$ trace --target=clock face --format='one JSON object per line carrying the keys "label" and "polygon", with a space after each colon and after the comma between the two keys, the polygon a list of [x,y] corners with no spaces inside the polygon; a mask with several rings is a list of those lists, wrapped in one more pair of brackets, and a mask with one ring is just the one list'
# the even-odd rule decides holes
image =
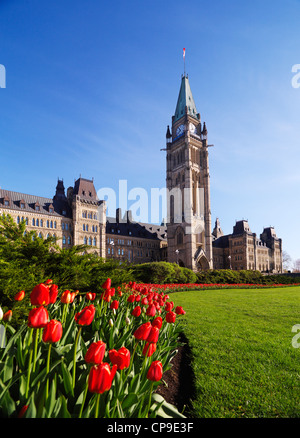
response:
{"label": "clock face", "polygon": [[176,132],[176,136],[177,136],[181,135],[184,131],[184,125],[181,125],[177,128]]}
{"label": "clock face", "polygon": [[189,130],[191,133],[195,133],[196,132],[196,128],[194,124],[193,123],[189,123]]}

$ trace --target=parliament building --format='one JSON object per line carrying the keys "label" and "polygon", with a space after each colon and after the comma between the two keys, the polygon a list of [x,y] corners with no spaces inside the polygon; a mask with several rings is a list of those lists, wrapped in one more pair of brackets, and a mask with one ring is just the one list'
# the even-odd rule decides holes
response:
{"label": "parliament building", "polygon": [[58,245],[65,249],[76,245],[87,245],[87,250],[92,252],[103,258],[114,258],[134,264],[157,261],[166,261],[173,262],[196,271],[210,269],[245,269],[273,273],[282,272],[282,240],[277,237],[273,227],[264,228],[259,237],[250,230],[247,220],[236,221],[232,234],[224,235],[218,217],[212,230],[210,199],[209,147],[206,124],[202,122],[194,101],[187,74],[182,76],[175,112],[166,133],[166,185],[168,197],[166,223],[158,225],[133,221],[131,211],[116,210],[115,217],[106,217],[106,202],[98,198],[93,181],[81,177],[75,181],[74,185],[66,189],[62,180],[58,180],[53,198],[47,198],[0,189],[0,214],[10,214],[17,223],[26,221],[26,230],[35,231],[37,238],[56,237]]}

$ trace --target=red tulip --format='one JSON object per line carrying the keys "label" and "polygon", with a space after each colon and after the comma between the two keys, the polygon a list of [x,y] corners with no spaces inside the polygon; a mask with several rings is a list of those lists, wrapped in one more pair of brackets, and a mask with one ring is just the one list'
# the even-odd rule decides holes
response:
{"label": "red tulip", "polygon": [[45,306],[49,304],[50,300],[49,287],[42,283],[37,285],[33,288],[33,289],[30,295],[31,304],[34,305],[40,306],[45,305]]}
{"label": "red tulip", "polygon": [[119,302],[118,300],[114,300],[111,302],[110,309],[114,309],[117,310],[119,306]]}
{"label": "red tulip", "polygon": [[90,392],[94,393],[101,394],[110,389],[112,384],[113,379],[117,370],[117,365],[113,365],[111,369],[108,363],[101,363],[101,364],[93,366],[90,371],[88,382],[88,387]]}
{"label": "red tulip", "polygon": [[102,341],[99,341],[92,343],[88,349],[85,355],[85,361],[88,363],[96,364],[100,364],[103,360],[105,352],[106,344]]}
{"label": "red tulip", "polygon": [[156,351],[157,345],[156,343],[146,343],[143,349],[142,353],[143,355],[148,357],[152,356],[155,351]]}
{"label": "red tulip", "polygon": [[175,310],[175,312],[177,315],[186,314],[186,312],[184,311],[182,306],[177,306]]}
{"label": "red tulip", "polygon": [[50,304],[54,304],[56,301],[58,293],[58,286],[54,284],[52,284],[49,289],[49,302]]}
{"label": "red tulip", "polygon": [[25,295],[25,291],[21,290],[23,291],[21,291],[15,294],[14,299],[16,301],[22,301],[24,299]]}
{"label": "red tulip", "polygon": [[176,313],[171,311],[167,313],[166,316],[166,321],[169,323],[174,323],[176,319]]}
{"label": "red tulip", "polygon": [[128,296],[127,301],[127,302],[132,303],[135,301],[135,296],[136,295],[132,294]]}
{"label": "red tulip", "polygon": [[132,311],[131,314],[135,317],[139,317],[141,314],[141,308],[140,306],[136,306]]}
{"label": "red tulip", "polygon": [[147,340],[148,337],[152,327],[150,322],[148,322],[143,324],[139,327],[138,327],[134,333],[134,337],[138,340]]}
{"label": "red tulip", "polygon": [[146,311],[146,315],[147,315],[151,317],[155,316],[156,312],[156,306],[154,304],[150,304],[152,305],[149,305]]}
{"label": "red tulip", "polygon": [[122,347],[117,351],[113,349],[109,351],[109,358],[113,365],[117,365],[118,369],[121,370],[125,368],[128,368],[130,363],[130,352],[127,348],[123,347]]}
{"label": "red tulip", "polygon": [[158,327],[159,330],[162,326],[163,321],[161,317],[159,316],[155,318],[152,322],[152,326]]}
{"label": "red tulip", "polygon": [[172,302],[166,302],[165,306],[165,310],[168,312],[171,311],[174,306],[174,303]]}
{"label": "red tulip", "polygon": [[43,328],[47,325],[48,321],[48,313],[46,309],[42,306],[34,308],[29,312],[28,319],[28,326],[32,328]]}
{"label": "red tulip", "polygon": [[80,325],[90,325],[92,322],[94,318],[95,313],[95,309],[94,305],[91,304],[83,309],[81,312],[75,314],[75,321]]}
{"label": "red tulip", "polygon": [[157,343],[159,335],[159,329],[157,327],[153,326],[152,326],[148,336],[146,340],[149,343]]}
{"label": "red tulip", "polygon": [[162,362],[161,364],[161,362],[157,360],[152,362],[149,369],[147,373],[147,379],[153,381],[157,381],[161,380],[163,372]]}
{"label": "red tulip", "polygon": [[4,313],[3,317],[3,321],[7,322],[11,321],[12,317],[12,310],[8,310],[8,311]]}
{"label": "red tulip", "polygon": [[86,295],[86,297],[87,299],[92,301],[95,300],[96,296],[96,293],[88,292]]}
{"label": "red tulip", "polygon": [[72,295],[70,291],[68,290],[66,290],[62,293],[61,298],[61,302],[64,304],[68,304],[72,302]]}
{"label": "red tulip", "polygon": [[43,330],[43,336],[42,338],[43,342],[47,342],[52,343],[58,342],[61,339],[62,335],[62,325],[60,321],[54,320],[50,320]]}
{"label": "red tulip", "polygon": [[110,289],[111,285],[111,280],[110,278],[106,278],[108,279],[102,284],[102,288],[105,289]]}

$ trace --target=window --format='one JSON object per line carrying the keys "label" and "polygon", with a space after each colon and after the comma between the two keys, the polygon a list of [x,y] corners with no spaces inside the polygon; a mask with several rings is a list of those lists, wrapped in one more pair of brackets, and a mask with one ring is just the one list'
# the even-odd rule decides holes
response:
{"label": "window", "polygon": [[62,243],[65,244],[66,244],[66,238],[64,234],[62,238]]}
{"label": "window", "polygon": [[38,236],[39,238],[43,238],[42,237],[41,231]]}
{"label": "window", "polygon": [[49,220],[47,220],[47,226],[49,229]]}
{"label": "window", "polygon": [[18,215],[17,220],[17,224],[21,223],[20,222],[20,217]]}
{"label": "window", "polygon": [[50,207],[49,210],[50,213],[53,213],[54,210],[53,207]]}
{"label": "window", "polygon": [[41,219],[40,222],[40,226],[43,227],[43,219]]}
{"label": "window", "polygon": [[33,217],[32,222],[32,226],[35,226],[35,219]]}
{"label": "window", "polygon": [[93,241],[93,246],[96,246],[97,242],[96,243],[96,238],[94,238]]}
{"label": "window", "polygon": [[93,238],[89,237],[89,244],[91,247],[92,243],[92,239]]}
{"label": "window", "polygon": [[71,245],[71,238],[72,237],[68,236],[68,244]]}
{"label": "window", "polygon": [[98,232],[98,226],[96,224],[95,228],[95,232]]}
{"label": "window", "polygon": [[68,230],[69,228],[68,223],[65,224],[65,229]]}
{"label": "window", "polygon": [[25,207],[25,203],[21,203],[20,206],[23,210]]}
{"label": "window", "polygon": [[50,228],[53,228],[53,221],[51,219],[50,224]]}
{"label": "window", "polygon": [[54,226],[55,230],[57,227],[57,223],[58,222],[54,221]]}
{"label": "window", "polygon": [[84,240],[84,244],[87,245],[87,237],[85,235]]}
{"label": "window", "polygon": [[36,226],[39,226],[39,219],[36,219]]}
{"label": "window", "polygon": [[4,206],[9,206],[9,201],[7,200],[4,201]]}
{"label": "window", "polygon": [[38,205],[36,205],[35,208],[36,211],[40,211],[40,206]]}
{"label": "window", "polygon": [[65,225],[62,221],[62,230],[66,229],[65,228]]}
{"label": "window", "polygon": [[108,247],[107,252],[108,255],[110,255],[110,247]]}
{"label": "window", "polygon": [[85,231],[85,224],[83,224],[83,231]]}
{"label": "window", "polygon": [[86,227],[86,231],[88,231],[89,227],[87,223]]}

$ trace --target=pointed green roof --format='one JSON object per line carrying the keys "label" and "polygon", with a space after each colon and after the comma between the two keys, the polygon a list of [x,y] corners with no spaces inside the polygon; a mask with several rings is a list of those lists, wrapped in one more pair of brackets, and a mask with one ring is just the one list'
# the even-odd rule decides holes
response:
{"label": "pointed green roof", "polygon": [[182,117],[184,116],[186,106],[188,109],[188,114],[196,118],[197,118],[197,111],[196,107],[191,90],[188,78],[188,76],[183,74],[181,84],[175,112],[175,117],[174,121],[176,121]]}

